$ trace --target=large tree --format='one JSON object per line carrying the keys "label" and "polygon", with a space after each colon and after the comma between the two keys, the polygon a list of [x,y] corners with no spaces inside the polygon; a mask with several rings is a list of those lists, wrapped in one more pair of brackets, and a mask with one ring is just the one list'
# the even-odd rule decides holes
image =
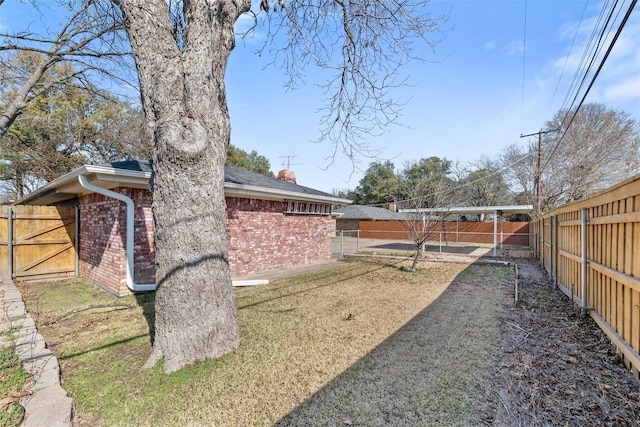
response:
{"label": "large tree", "polygon": [[569,202],[580,199],[607,188],[639,172],[640,168],[640,123],[625,112],[612,110],[601,104],[592,103],[583,105],[578,111],[560,111],[545,125],[549,129],[560,129],[560,131],[548,134],[543,140],[542,161],[542,195],[548,206]]}
{"label": "large tree", "polygon": [[[539,171],[537,164],[537,139],[524,146],[511,145],[503,151],[502,160],[506,176],[515,192],[532,204],[537,191],[540,192],[541,208],[543,212],[559,205],[583,198],[617,183],[639,172],[640,168],[640,123],[625,112],[612,110],[602,104],[592,103],[583,105],[580,109],[571,111],[561,110],[546,124],[545,129],[557,129],[557,132],[548,132],[541,135],[541,162]],[[537,190],[535,181],[538,174],[541,174],[541,185]]]}
{"label": "large tree", "polygon": [[[433,200],[429,200],[429,193],[426,189],[436,189],[447,185],[451,191],[454,183],[450,176],[452,173],[452,162],[444,158],[440,158],[436,156],[410,161],[404,163],[404,168],[399,175],[402,182],[399,193],[399,200],[408,200],[416,195],[412,188],[418,188],[418,193],[427,205],[439,205],[438,197],[435,194]],[[454,192],[450,191],[450,197]]]}
{"label": "large tree", "polygon": [[379,161],[371,163],[353,193],[355,203],[362,205],[384,205],[397,201],[398,191],[400,183],[400,179],[395,172],[395,168],[392,162],[387,160],[383,162]]}
{"label": "large tree", "polygon": [[[239,329],[229,273],[223,183],[223,168],[230,135],[230,123],[225,94],[224,77],[229,55],[235,45],[234,22],[252,7],[250,0],[185,0],[176,3],[165,0],[113,0],[121,9],[137,67],[148,132],[153,142],[153,208],[156,231],[157,286],[154,349],[145,366],[150,366],[164,356],[164,372],[173,372],[188,363],[221,355],[239,346]],[[358,149],[358,136],[394,118],[396,104],[386,96],[388,88],[398,84],[394,78],[402,64],[414,55],[415,40],[425,40],[428,33],[438,29],[439,20],[429,17],[422,0],[416,2],[320,0],[313,2],[283,1],[272,4],[263,0],[259,7],[280,24],[271,26],[288,37],[283,55],[286,68],[295,74],[294,65],[312,61],[336,73],[325,86],[331,93],[323,135],[350,153]]]}
{"label": "large tree", "polygon": [[[60,81],[61,76],[73,75],[73,66],[69,63],[60,63],[50,68],[48,73],[40,81],[47,89],[31,100],[0,139],[0,180],[9,194],[19,199],[25,194],[86,162],[96,163],[148,156],[142,132],[142,117],[141,112],[88,82],[82,87],[70,84],[50,84]],[[15,67],[26,70],[37,66],[44,59],[41,55],[30,52],[20,52],[10,59]],[[15,92],[5,87],[0,96],[0,108],[11,103],[15,96]]]}
{"label": "large tree", "polygon": [[227,148],[226,159],[226,164],[232,166],[258,173],[270,177],[274,177],[269,160],[262,155],[258,154],[256,150],[253,150],[249,153],[241,149],[229,144]]}

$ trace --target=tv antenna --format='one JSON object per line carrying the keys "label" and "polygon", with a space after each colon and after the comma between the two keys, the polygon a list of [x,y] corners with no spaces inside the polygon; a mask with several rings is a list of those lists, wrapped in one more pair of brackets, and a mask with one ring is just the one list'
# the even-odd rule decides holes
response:
{"label": "tv antenna", "polygon": [[280,164],[288,170],[290,170],[290,166],[295,165],[302,165],[302,163],[293,163],[292,160],[299,156],[279,156],[279,158],[284,158],[285,160]]}

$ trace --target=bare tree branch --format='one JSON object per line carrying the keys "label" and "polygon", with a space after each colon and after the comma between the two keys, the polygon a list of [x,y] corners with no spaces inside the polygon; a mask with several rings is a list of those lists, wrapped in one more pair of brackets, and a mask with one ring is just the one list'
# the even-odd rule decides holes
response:
{"label": "bare tree branch", "polygon": [[[68,84],[76,80],[87,80],[90,73],[95,72],[121,83],[129,80],[121,72],[127,66],[123,61],[129,58],[129,49],[124,36],[121,17],[117,9],[108,2],[88,0],[80,2],[79,7],[73,11],[54,36],[50,38],[44,35],[35,35],[31,32],[1,33],[0,52],[35,52],[42,58],[31,69],[27,70],[28,74],[22,78],[5,70],[0,74],[5,92],[15,87],[15,92],[10,103],[5,106],[0,117],[0,138],[4,135],[16,118],[31,100],[48,90],[51,85]],[[65,62],[75,62],[84,66],[77,68],[70,67],[72,74],[65,76],[59,76],[58,80],[42,83],[44,77],[53,66]],[[116,67],[118,72],[113,72]]]}
{"label": "bare tree branch", "polygon": [[[402,75],[404,65],[413,60],[425,61],[424,46],[431,50],[441,40],[446,16],[433,17],[427,11],[428,0],[351,0],[279,1],[272,5],[264,0],[260,8],[268,13],[270,35],[261,52],[273,45],[273,65],[283,68],[288,76],[287,88],[294,88],[305,81],[304,68],[308,65],[316,65],[328,73],[326,80],[317,85],[326,97],[319,111],[321,115],[319,141],[327,141],[333,145],[333,152],[327,159],[332,162],[336,154],[341,153],[354,161],[362,157],[376,157],[380,153],[366,141],[369,136],[381,135],[393,125],[402,125],[400,118],[404,102],[394,97],[392,90],[408,84],[408,77]],[[287,41],[280,43],[285,36]]]}

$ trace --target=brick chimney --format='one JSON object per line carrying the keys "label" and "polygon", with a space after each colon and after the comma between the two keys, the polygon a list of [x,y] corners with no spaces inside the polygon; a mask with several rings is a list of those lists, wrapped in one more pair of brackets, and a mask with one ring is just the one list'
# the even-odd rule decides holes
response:
{"label": "brick chimney", "polygon": [[289,181],[296,183],[296,179],[295,174],[293,171],[287,170],[286,169],[278,172],[277,178],[278,180]]}

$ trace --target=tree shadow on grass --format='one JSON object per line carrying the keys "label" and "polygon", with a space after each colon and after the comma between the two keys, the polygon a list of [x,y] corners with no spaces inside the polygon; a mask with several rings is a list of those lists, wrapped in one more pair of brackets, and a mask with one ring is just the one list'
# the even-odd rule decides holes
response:
{"label": "tree shadow on grass", "polygon": [[309,398],[289,414],[277,422],[277,426],[319,426],[356,425],[360,426],[459,425],[473,425],[473,410],[468,397],[484,393],[480,382],[490,360],[496,332],[496,314],[504,299],[505,286],[493,284],[477,284],[470,280],[454,281],[438,298],[399,330]]}
{"label": "tree shadow on grass", "polygon": [[148,326],[151,343],[153,345],[155,334],[155,300],[156,292],[155,291],[151,292],[147,292],[134,294],[138,305],[142,307],[143,311],[143,315]]}

